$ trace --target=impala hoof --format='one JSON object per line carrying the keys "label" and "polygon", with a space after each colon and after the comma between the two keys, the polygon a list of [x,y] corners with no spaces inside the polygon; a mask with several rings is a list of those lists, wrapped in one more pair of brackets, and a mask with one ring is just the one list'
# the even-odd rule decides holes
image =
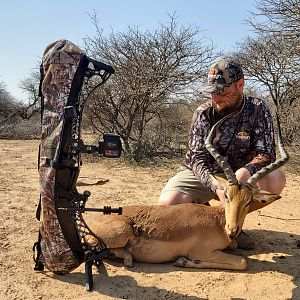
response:
{"label": "impala hoof", "polygon": [[178,267],[185,267],[188,261],[186,258],[182,257],[180,258],[174,262],[174,265]]}
{"label": "impala hoof", "polygon": [[126,268],[130,268],[130,269],[135,267],[135,263],[133,263],[131,264],[125,265]]}
{"label": "impala hoof", "polygon": [[242,258],[240,264],[239,268],[240,267],[239,269],[242,270],[246,270],[247,268],[247,260],[244,258]]}
{"label": "impala hoof", "polygon": [[135,264],[132,260],[130,261],[125,261],[124,259],[124,266],[127,268],[132,268],[136,265]]}

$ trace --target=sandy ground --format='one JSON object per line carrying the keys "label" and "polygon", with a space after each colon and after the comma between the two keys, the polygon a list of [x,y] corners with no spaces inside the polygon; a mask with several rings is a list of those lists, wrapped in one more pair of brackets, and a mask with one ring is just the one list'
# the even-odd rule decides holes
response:
{"label": "sandy ground", "polygon": [[[33,271],[32,246],[36,239],[39,225],[35,217],[35,211],[39,196],[37,164],[38,141],[10,141],[0,140],[0,165],[1,220],[0,231],[0,299],[168,299],[300,299],[300,225],[300,209],[300,174],[287,173],[287,185],[282,195],[282,199],[263,209],[259,212],[253,212],[247,216],[244,228],[257,242],[256,250],[236,252],[248,258],[248,269],[243,271],[201,270],[177,268],[170,263],[160,265],[139,263],[132,269],[125,269],[121,262],[104,262],[105,267],[98,272],[94,269],[94,292],[86,292],[84,286],[83,265],[70,274],[59,276],[47,271],[37,272]],[[105,177],[110,181],[102,186],[81,187],[81,191],[87,189],[91,191],[90,206],[98,206],[109,205],[117,207],[127,204],[156,204],[161,189],[169,176],[175,172],[176,165],[156,167],[133,167],[116,160],[100,160],[98,164],[84,163],[79,179],[84,182],[92,182]]]}

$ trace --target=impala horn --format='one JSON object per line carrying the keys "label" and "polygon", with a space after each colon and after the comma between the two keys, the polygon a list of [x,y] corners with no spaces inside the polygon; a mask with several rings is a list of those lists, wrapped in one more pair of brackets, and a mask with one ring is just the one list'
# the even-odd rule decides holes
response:
{"label": "impala horn", "polygon": [[229,185],[237,185],[238,181],[235,174],[230,166],[226,160],[216,149],[212,144],[213,137],[215,136],[215,133],[218,126],[222,123],[224,119],[228,117],[228,116],[225,117],[220,120],[212,127],[210,132],[208,136],[205,141],[205,146],[206,148],[217,162],[223,170],[226,177]]}
{"label": "impala horn", "polygon": [[247,183],[251,185],[255,185],[260,179],[271,172],[284,165],[289,159],[289,157],[286,151],[285,151],[282,137],[282,133],[278,114],[276,111],[277,130],[278,140],[278,147],[280,154],[281,158],[276,160],[275,162],[271,163],[254,174],[247,180]]}

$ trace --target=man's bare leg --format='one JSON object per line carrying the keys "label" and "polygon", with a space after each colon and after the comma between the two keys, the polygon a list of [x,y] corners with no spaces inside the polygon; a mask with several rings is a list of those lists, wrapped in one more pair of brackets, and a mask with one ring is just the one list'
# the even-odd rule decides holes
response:
{"label": "man's bare leg", "polygon": [[159,199],[159,204],[162,205],[171,205],[185,203],[192,203],[193,201],[192,197],[188,194],[176,191],[164,191],[166,192],[162,192]]}

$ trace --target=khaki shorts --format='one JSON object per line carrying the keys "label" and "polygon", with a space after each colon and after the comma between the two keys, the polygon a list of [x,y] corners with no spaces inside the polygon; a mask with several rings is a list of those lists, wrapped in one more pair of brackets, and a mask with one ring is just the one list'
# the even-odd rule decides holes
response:
{"label": "khaki shorts", "polygon": [[[216,195],[209,190],[206,186],[197,179],[192,170],[186,168],[180,171],[174,176],[170,178],[163,189],[161,193],[168,191],[176,191],[184,193],[190,195],[195,203],[199,203],[202,204],[206,203],[210,200],[216,198]],[[219,173],[213,176],[217,179],[220,177],[225,178],[224,173]]]}

